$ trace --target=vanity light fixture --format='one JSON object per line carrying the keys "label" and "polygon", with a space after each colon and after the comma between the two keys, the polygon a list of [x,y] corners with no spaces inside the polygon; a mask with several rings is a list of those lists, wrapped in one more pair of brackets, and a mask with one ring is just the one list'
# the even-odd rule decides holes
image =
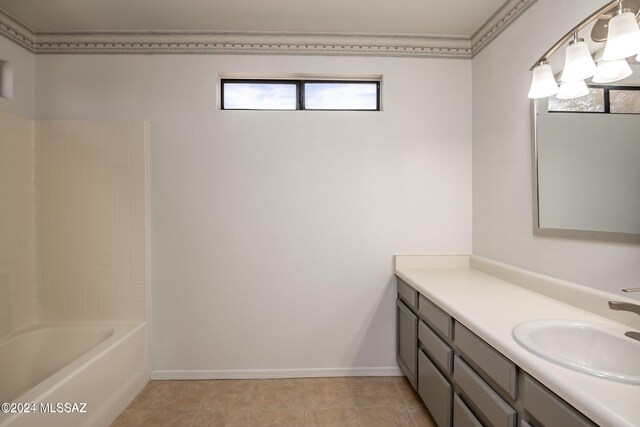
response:
{"label": "vanity light fixture", "polygon": [[593,82],[602,84],[615,82],[624,79],[632,74],[632,70],[626,59],[623,59],[608,61],[601,59],[598,63],[594,77],[592,79]]}
{"label": "vanity light fixture", "polygon": [[603,55],[603,59],[608,60],[614,60],[623,59],[640,54],[640,29],[636,20],[636,15],[628,9],[624,9],[622,0],[619,1],[617,14],[609,21],[609,27],[607,39]]}
{"label": "vanity light fixture", "polygon": [[578,98],[589,94],[589,89],[584,80],[580,80],[578,81],[566,82],[562,82],[558,93],[556,96],[556,98],[564,100]]}
{"label": "vanity light fixture", "polygon": [[[640,29],[637,20],[640,15],[640,0],[615,0],[602,7],[575,27],[551,47],[535,64],[531,69],[533,75],[528,97],[534,99],[543,98],[557,94],[558,98],[569,99],[583,96],[589,93],[585,80],[593,77],[593,83],[611,83],[625,78],[632,74],[627,58],[637,55],[636,60],[640,62]],[[591,31],[591,39],[596,42],[606,42],[601,59],[595,64],[587,43],[578,37],[578,33],[596,20]],[[548,62],[549,58],[568,43],[566,50],[565,63],[560,79],[562,83],[558,91],[552,87],[557,85],[553,72]]]}
{"label": "vanity light fixture", "polygon": [[596,65],[592,57],[588,46],[584,39],[578,37],[577,31],[574,31],[573,36],[573,40],[571,40],[566,50],[565,59],[565,63],[561,78],[561,82],[573,82],[586,79],[592,77],[595,73],[596,69]]}
{"label": "vanity light fixture", "polygon": [[542,98],[554,95],[558,93],[559,89],[554,76],[550,65],[546,62],[543,62],[533,69],[532,81],[528,97],[531,98]]}

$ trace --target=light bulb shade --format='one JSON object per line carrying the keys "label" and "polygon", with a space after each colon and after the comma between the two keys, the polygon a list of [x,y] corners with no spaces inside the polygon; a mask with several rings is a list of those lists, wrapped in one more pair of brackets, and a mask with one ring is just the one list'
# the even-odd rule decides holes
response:
{"label": "light bulb shade", "polygon": [[593,76],[596,70],[596,65],[591,56],[587,43],[583,41],[579,41],[569,45],[566,50],[565,63],[561,78],[561,82],[570,82],[584,80]]}
{"label": "light bulb shade", "polygon": [[578,98],[589,94],[589,89],[584,81],[576,81],[572,82],[562,82],[558,93],[555,98],[564,100]]}
{"label": "light bulb shade", "polygon": [[633,56],[640,53],[640,29],[636,20],[634,13],[630,12],[626,12],[615,16],[609,21],[609,27],[607,41],[603,55],[603,60],[613,60],[622,59]]}
{"label": "light bulb shade", "polygon": [[528,95],[529,98],[535,99],[548,97],[557,93],[559,89],[554,77],[550,64],[542,64],[533,69],[532,81]]}
{"label": "light bulb shade", "polygon": [[618,59],[620,60],[608,61],[602,60],[598,62],[597,69],[592,81],[595,83],[612,83],[624,79],[632,74],[632,70],[626,59]]}

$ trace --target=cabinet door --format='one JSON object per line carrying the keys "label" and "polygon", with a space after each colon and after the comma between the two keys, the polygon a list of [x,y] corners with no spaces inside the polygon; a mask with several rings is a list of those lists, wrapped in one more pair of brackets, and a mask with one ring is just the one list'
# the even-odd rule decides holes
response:
{"label": "cabinet door", "polygon": [[458,395],[454,395],[453,412],[453,427],[482,427],[481,423],[475,416],[472,412],[461,399]]}
{"label": "cabinet door", "polygon": [[401,300],[397,299],[396,303],[397,307],[396,321],[397,331],[397,361],[400,367],[414,388],[417,389],[417,364],[418,318]]}
{"label": "cabinet door", "polygon": [[432,416],[438,427],[450,427],[452,416],[452,387],[444,376],[438,370],[432,362],[428,358],[421,349],[418,356],[419,360],[419,394]]}
{"label": "cabinet door", "polygon": [[526,374],[524,384],[524,408],[537,422],[534,424],[546,427],[594,427],[596,425],[544,386],[528,375]]}

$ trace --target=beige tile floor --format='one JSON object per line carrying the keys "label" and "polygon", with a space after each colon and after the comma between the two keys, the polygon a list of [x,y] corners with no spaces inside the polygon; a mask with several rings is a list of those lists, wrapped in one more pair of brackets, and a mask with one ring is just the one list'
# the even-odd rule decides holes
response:
{"label": "beige tile floor", "polygon": [[263,426],[286,427],[292,426],[335,427],[437,427],[419,398],[404,377],[364,377],[360,378],[331,378],[250,380],[151,381],[111,426],[153,426],[218,427]]}

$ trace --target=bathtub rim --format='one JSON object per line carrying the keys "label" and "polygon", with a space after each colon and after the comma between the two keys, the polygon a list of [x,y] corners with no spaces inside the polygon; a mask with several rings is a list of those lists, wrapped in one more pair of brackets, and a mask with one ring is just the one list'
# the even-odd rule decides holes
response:
{"label": "bathtub rim", "polygon": [[82,373],[85,368],[122,342],[141,329],[147,326],[147,321],[49,321],[30,324],[17,330],[0,341],[2,343],[24,334],[54,327],[102,327],[113,328],[113,333],[103,341],[83,354],[12,401],[18,403],[40,403],[49,395],[62,387],[73,378]]}

